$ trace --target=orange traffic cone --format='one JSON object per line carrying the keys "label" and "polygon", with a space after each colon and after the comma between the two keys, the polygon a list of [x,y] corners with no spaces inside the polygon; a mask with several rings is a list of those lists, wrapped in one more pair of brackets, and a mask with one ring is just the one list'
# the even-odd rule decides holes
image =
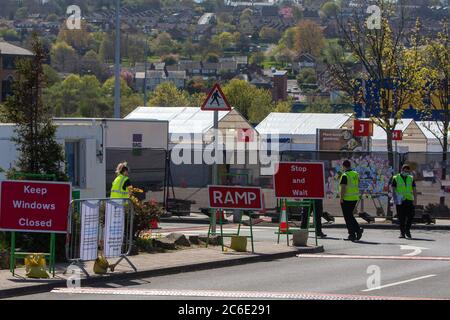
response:
{"label": "orange traffic cone", "polygon": [[157,219],[153,219],[152,221],[151,219],[151,224],[150,229],[159,229],[158,223]]}
{"label": "orange traffic cone", "polygon": [[288,228],[287,224],[286,209],[286,205],[284,201],[283,200],[282,207],[280,221],[280,232],[287,233],[287,228]]}

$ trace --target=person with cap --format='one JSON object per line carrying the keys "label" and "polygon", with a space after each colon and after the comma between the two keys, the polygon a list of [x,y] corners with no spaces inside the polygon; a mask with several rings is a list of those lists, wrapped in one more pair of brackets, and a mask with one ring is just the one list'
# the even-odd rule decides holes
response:
{"label": "person with cap", "polygon": [[399,221],[400,231],[400,238],[412,238],[410,230],[415,212],[414,206],[417,204],[417,194],[415,181],[411,173],[411,169],[408,164],[404,164],[401,169],[401,172],[392,177],[391,185],[393,190],[393,198],[396,205],[397,216]]}
{"label": "person with cap", "polygon": [[349,236],[348,235],[348,240],[353,241],[360,240],[362,236],[364,230],[360,227],[354,216],[354,212],[358,202],[360,198],[359,189],[359,174],[351,168],[351,163],[349,160],[345,160],[343,163],[344,172],[342,174],[340,180],[340,202],[342,210]]}
{"label": "person with cap", "polygon": [[129,170],[128,166],[126,162],[121,162],[123,163],[119,163],[116,169],[115,174],[116,172],[116,177],[112,184],[110,198],[129,198],[129,188],[132,187],[129,177]]}

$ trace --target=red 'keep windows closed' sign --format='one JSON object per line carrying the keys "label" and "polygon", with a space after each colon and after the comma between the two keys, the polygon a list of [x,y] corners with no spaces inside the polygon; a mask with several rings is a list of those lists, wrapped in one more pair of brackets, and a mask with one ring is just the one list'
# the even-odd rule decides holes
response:
{"label": "red 'keep windows closed' sign", "polygon": [[63,233],[67,232],[67,224],[68,212],[71,199],[71,187],[70,183],[50,182],[18,181],[2,181],[0,185],[1,192],[0,205],[0,230],[39,232]]}

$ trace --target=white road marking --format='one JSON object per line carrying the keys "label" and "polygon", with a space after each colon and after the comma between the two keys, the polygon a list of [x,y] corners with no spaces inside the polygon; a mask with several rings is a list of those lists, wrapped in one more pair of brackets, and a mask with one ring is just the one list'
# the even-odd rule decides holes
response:
{"label": "white road marking", "polygon": [[446,256],[442,257],[426,256],[393,256],[371,255],[343,255],[321,254],[298,254],[297,257],[302,258],[318,258],[341,259],[357,259],[390,260],[411,260],[434,261],[450,261],[450,257]]}
{"label": "white road marking", "polygon": [[414,246],[406,245],[401,245],[400,248],[402,250],[413,250],[413,252],[405,254],[403,255],[406,256],[414,256],[419,255],[422,251],[423,250],[427,250],[428,248]]}
{"label": "white road marking", "polygon": [[284,299],[307,300],[424,300],[429,298],[405,297],[391,297],[377,296],[361,295],[339,294],[318,293],[312,292],[275,292],[253,291],[233,291],[211,290],[189,290],[167,289],[128,289],[124,288],[120,289],[106,288],[58,288],[51,291],[53,293],[62,294],[121,295],[144,296],[159,296],[198,297],[221,298],[231,298],[235,299],[239,298],[256,299]]}
{"label": "white road marking", "polygon": [[362,292],[368,292],[394,286],[403,284],[407,283],[424,279],[434,277],[437,275],[427,275],[425,276],[419,277],[403,281],[393,283],[372,288],[368,289],[362,290]]}

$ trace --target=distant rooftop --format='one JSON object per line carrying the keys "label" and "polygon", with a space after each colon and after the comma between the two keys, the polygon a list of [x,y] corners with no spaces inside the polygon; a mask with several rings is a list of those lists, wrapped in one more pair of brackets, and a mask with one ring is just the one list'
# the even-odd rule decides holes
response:
{"label": "distant rooftop", "polygon": [[1,42],[0,40],[0,54],[7,55],[18,55],[31,56],[34,54],[30,51],[25,49],[11,44],[6,42]]}

